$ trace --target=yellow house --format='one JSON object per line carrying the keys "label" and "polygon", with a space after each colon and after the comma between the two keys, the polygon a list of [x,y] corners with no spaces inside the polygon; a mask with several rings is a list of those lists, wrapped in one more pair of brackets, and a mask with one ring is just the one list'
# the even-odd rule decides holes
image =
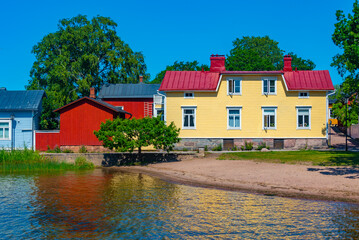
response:
{"label": "yellow house", "polygon": [[332,82],[328,71],[302,71],[292,70],[290,56],[284,56],[284,69],[280,71],[225,71],[225,57],[221,55],[212,55],[210,71],[167,71],[159,90],[165,93],[165,119],[168,123],[173,122],[181,129],[180,133],[181,141],[177,146],[178,149],[195,149],[201,147],[213,148],[218,145],[222,145],[226,148],[240,147],[245,141],[252,142],[255,146],[263,141],[272,148],[321,148],[327,146],[328,100],[327,96],[329,91],[334,90]]}

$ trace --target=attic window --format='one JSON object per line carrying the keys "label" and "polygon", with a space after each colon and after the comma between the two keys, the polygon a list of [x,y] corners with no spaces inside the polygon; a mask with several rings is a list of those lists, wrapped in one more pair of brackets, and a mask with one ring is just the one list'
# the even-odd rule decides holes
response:
{"label": "attic window", "polygon": [[299,93],[298,97],[301,98],[309,98],[309,92],[299,92]]}
{"label": "attic window", "polygon": [[194,93],[192,92],[185,92],[184,94],[184,98],[194,98]]}
{"label": "attic window", "polygon": [[232,79],[228,79],[227,82],[227,89],[228,95],[240,95],[241,93],[241,79],[239,78],[234,78]]}

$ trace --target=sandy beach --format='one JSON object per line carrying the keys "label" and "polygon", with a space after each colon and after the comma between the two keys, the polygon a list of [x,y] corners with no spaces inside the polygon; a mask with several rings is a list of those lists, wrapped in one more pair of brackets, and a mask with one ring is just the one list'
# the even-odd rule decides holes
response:
{"label": "sandy beach", "polygon": [[217,160],[218,154],[210,154],[209,156],[201,158],[185,157],[176,162],[157,163],[143,166],[119,167],[123,170],[134,172],[140,172],[169,181],[196,186],[209,187],[280,196],[309,199],[340,201],[355,203],[359,204],[359,169],[351,167],[326,167],[307,165],[296,165],[237,160]]}

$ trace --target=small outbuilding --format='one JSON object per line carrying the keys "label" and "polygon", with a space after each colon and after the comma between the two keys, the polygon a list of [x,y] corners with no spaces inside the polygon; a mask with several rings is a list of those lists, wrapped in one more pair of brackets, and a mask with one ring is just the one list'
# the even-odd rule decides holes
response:
{"label": "small outbuilding", "polygon": [[39,121],[42,108],[42,101],[45,96],[45,92],[41,90],[37,90],[9,91],[4,88],[0,88],[0,149],[24,149],[25,147],[30,149],[34,147],[35,143],[35,130],[39,129]]}

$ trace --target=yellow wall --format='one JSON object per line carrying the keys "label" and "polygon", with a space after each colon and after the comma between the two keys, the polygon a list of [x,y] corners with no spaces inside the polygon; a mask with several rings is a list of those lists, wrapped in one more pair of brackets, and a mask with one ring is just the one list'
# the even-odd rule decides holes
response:
{"label": "yellow wall", "polygon": [[[181,127],[180,137],[185,138],[295,138],[299,137],[304,138],[325,138],[326,116],[326,91],[309,91],[309,98],[305,99],[298,98],[298,91],[289,92],[285,90],[285,86],[281,75],[276,76],[277,80],[277,94],[266,96],[262,94],[262,76],[246,75],[248,76],[236,76],[242,79],[242,95],[235,95],[231,96],[227,95],[227,83],[226,79],[234,76],[223,76],[218,92],[214,93],[195,92],[194,99],[184,99],[184,92],[167,92],[166,118],[168,123],[173,121],[177,127]],[[262,115],[262,106],[277,106],[277,130],[263,130]],[[297,130],[297,114],[296,106],[311,106],[311,130]],[[241,116],[241,130],[227,130],[227,106],[238,106],[242,107]],[[182,110],[181,106],[197,106],[196,115],[196,130],[182,129]]]}

